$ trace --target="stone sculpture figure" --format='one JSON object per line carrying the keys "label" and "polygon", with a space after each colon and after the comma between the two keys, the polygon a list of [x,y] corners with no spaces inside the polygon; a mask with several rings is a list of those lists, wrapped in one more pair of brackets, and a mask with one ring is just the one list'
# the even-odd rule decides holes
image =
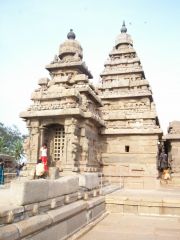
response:
{"label": "stone sculpture figure", "polygon": [[57,61],[59,60],[57,55],[54,55],[54,58],[52,62],[51,63],[51,64],[59,62]]}
{"label": "stone sculpture figure", "polygon": [[23,143],[23,147],[25,154],[26,157],[29,161],[30,157],[30,137],[29,137],[25,138],[25,139]]}

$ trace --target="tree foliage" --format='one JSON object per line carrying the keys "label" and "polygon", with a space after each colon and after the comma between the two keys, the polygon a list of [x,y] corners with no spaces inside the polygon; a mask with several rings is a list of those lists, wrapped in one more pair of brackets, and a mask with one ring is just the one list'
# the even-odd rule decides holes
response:
{"label": "tree foliage", "polygon": [[0,153],[5,154],[7,154],[15,157],[16,160],[18,160],[22,157],[24,153],[23,150],[23,141],[25,137],[25,136],[21,134],[17,127],[14,124],[12,127],[8,127],[4,125],[4,124],[0,122]]}

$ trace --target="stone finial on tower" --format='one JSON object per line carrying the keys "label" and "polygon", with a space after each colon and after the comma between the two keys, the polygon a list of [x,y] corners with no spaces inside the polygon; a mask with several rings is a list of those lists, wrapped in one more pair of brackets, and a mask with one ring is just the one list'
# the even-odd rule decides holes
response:
{"label": "stone finial on tower", "polygon": [[69,61],[70,58],[72,62],[73,61],[75,60],[74,57],[78,57],[76,58],[76,62],[79,57],[81,61],[83,57],[83,50],[79,42],[75,39],[77,37],[71,28],[70,31],[67,35],[67,39],[60,45],[59,50],[59,56],[60,60],[65,59],[63,60]]}
{"label": "stone finial on tower", "polygon": [[121,44],[127,44],[133,46],[133,42],[131,37],[128,33],[127,35],[127,29],[125,23],[125,22],[124,20],[121,28],[121,32],[117,37],[115,42],[115,46],[116,48]]}
{"label": "stone finial on tower", "polygon": [[125,26],[125,22],[124,20],[121,28],[121,33],[126,33],[127,31],[126,24]]}
{"label": "stone finial on tower", "polygon": [[74,34],[73,29],[70,29],[70,31],[67,35],[67,38],[70,39],[75,39],[76,37],[75,32]]}

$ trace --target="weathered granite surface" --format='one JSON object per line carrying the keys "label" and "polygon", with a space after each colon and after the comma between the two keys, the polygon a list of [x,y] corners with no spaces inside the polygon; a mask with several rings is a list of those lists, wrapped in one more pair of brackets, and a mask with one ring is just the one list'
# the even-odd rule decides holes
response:
{"label": "weathered granite surface", "polygon": [[85,174],[80,174],[79,177],[79,186],[84,188],[88,190],[95,189],[93,188],[98,188],[99,186],[99,178],[98,173],[83,173]]}
{"label": "weathered granite surface", "polygon": [[46,142],[48,146],[48,165],[57,167],[62,175],[75,173],[94,172],[102,172],[109,179],[110,175],[117,183],[122,175],[124,177],[140,178],[149,177],[149,182],[157,176],[157,166],[158,142],[160,141],[162,134],[149,81],[146,78],[139,58],[133,46],[133,42],[131,36],[127,33],[127,29],[124,22],[121,31],[118,36],[106,62],[104,70],[101,74],[101,79],[97,89],[89,80],[93,77],[83,61],[83,50],[73,31],[70,31],[65,42],[60,45],[58,55],[55,55],[53,60],[46,68],[50,74],[50,78],[41,78],[38,83],[40,87],[32,93],[31,98],[33,102],[29,108],[19,115],[26,121],[29,132],[29,136],[26,140],[25,147],[28,160],[28,167],[29,171],[33,169],[39,156],[39,149],[43,142]]}
{"label": "weathered granite surface", "polygon": [[[10,189],[0,189],[1,193],[7,200],[2,203],[0,200],[0,239],[5,240],[14,239],[12,240],[29,239],[35,240],[53,239],[55,240],[66,239],[73,234],[100,216],[105,212],[105,200],[104,196],[100,196],[100,192],[99,185],[93,181],[93,186],[91,185],[90,189],[83,189],[79,184],[79,175],[75,176],[65,176],[55,180],[40,179],[34,180],[17,180],[12,183]],[[84,184],[88,186],[90,179],[94,180],[97,174],[87,174],[91,177],[85,179]]]}
{"label": "weathered granite surface", "polygon": [[169,123],[168,132],[165,136],[164,139],[166,142],[167,147],[168,151],[168,160],[171,167],[172,175],[175,185],[177,181],[177,185],[178,184],[180,179],[180,121],[173,121]]}

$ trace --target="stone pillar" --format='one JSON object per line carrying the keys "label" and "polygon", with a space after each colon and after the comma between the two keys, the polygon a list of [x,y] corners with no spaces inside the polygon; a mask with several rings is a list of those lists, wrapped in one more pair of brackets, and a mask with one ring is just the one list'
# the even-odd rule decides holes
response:
{"label": "stone pillar", "polygon": [[89,141],[85,135],[85,129],[83,129],[81,136],[81,143],[82,149],[81,160],[81,164],[80,168],[84,171],[86,171],[86,167],[88,163],[89,155]]}
{"label": "stone pillar", "polygon": [[38,160],[39,156],[39,150],[40,144],[39,139],[40,141],[39,126],[39,122],[37,121],[32,121],[28,123],[29,135],[28,139],[29,155],[28,164],[28,168],[34,168],[34,167]]}
{"label": "stone pillar", "polygon": [[44,127],[40,127],[40,146],[42,146],[44,142],[44,133],[46,128]]}
{"label": "stone pillar", "polygon": [[31,129],[30,140],[30,161],[35,163],[35,161],[36,163],[39,157],[39,129],[37,128],[33,128]]}
{"label": "stone pillar", "polygon": [[77,119],[73,118],[69,118],[65,120],[65,148],[64,157],[62,165],[64,173],[65,172],[70,172],[75,171],[76,173],[79,169],[78,168],[78,158],[79,142],[79,138],[78,123]]}

